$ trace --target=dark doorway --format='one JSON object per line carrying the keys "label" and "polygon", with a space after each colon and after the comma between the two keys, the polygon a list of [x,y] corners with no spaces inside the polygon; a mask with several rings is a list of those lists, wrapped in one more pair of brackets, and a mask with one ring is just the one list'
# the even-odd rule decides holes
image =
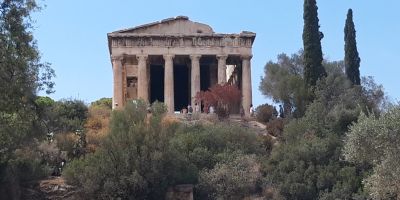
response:
{"label": "dark doorway", "polygon": [[174,99],[175,111],[179,111],[183,108],[188,106],[189,102],[189,68],[185,65],[174,65]]}
{"label": "dark doorway", "polygon": [[210,65],[201,65],[200,68],[200,90],[203,91],[207,91],[210,87]]}
{"label": "dark doorway", "polygon": [[157,101],[162,102],[164,102],[164,69],[162,65],[150,65],[150,101],[153,102]]}

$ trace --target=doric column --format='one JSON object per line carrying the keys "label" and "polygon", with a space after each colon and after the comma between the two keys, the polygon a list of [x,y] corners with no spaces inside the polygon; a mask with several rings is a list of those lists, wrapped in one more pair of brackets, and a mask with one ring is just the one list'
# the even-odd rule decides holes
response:
{"label": "doric column", "polygon": [[195,97],[198,92],[200,92],[200,64],[199,62],[201,55],[190,55],[191,61],[191,104],[194,105],[195,103]]}
{"label": "doric column", "polygon": [[115,109],[119,109],[123,107],[123,84],[122,65],[122,61],[123,57],[121,56],[112,56],[111,58],[112,62],[113,72],[113,101],[112,108]]}
{"label": "doric column", "polygon": [[242,105],[245,112],[245,116],[250,116],[250,106],[252,103],[252,95],[251,76],[251,68],[250,61],[252,57],[252,55],[241,55],[242,61]]}
{"label": "doric column", "polygon": [[174,55],[163,55],[164,61],[165,61],[164,76],[164,102],[166,105],[168,109],[168,113],[174,113],[174,78],[173,65],[173,61]]}
{"label": "doric column", "polygon": [[138,98],[141,99],[145,100],[147,102],[149,101],[148,94],[148,86],[147,67],[147,55],[137,55],[136,57],[138,61]]}
{"label": "doric column", "polygon": [[226,62],[227,56],[225,55],[217,55],[218,63],[218,84],[222,84],[226,83]]}

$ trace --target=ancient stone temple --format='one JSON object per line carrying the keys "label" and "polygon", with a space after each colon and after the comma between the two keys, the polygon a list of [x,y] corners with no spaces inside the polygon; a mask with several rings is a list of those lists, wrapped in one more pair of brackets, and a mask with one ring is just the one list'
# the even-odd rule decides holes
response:
{"label": "ancient stone temple", "polygon": [[160,101],[166,104],[170,113],[180,110],[190,104],[194,105],[197,92],[206,90],[215,84],[231,84],[236,86],[242,91],[242,105],[246,115],[249,115],[249,109],[252,102],[251,71],[252,45],[255,38],[255,33],[243,31],[239,34],[223,34],[215,33],[211,27],[205,24],[191,21],[185,15],[160,21],[131,28],[108,33],[108,42],[113,71],[113,109],[122,108],[126,102],[133,99],[143,99],[149,102]]}

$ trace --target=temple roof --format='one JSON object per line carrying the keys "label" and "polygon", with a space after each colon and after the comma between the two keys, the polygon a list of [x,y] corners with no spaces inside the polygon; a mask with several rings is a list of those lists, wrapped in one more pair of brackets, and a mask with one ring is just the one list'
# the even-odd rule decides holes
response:
{"label": "temple roof", "polygon": [[[228,35],[226,34],[216,34],[210,26],[202,23],[190,21],[188,17],[184,16],[179,16],[174,18],[169,18],[159,21],[151,23],[138,26],[131,28],[119,30],[108,34],[109,37],[113,37],[115,36],[120,37],[128,36],[161,35],[216,35],[214,36],[221,35]],[[242,31],[240,35],[249,36],[255,36],[255,33],[250,32],[246,31]]]}

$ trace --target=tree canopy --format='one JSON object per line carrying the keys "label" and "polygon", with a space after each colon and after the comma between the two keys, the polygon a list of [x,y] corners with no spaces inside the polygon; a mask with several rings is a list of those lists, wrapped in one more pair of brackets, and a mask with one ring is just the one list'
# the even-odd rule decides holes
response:
{"label": "tree canopy", "polygon": [[[32,22],[30,17],[31,13],[40,9],[34,0],[8,0],[0,2],[0,188],[8,188],[3,186],[10,186],[10,195],[4,198],[19,198],[17,193],[20,179],[27,180],[28,178],[21,175],[23,171],[28,171],[30,164],[26,163],[22,156],[16,156],[15,150],[32,142],[34,136],[44,136],[45,131],[40,116],[37,111],[38,106],[35,100],[38,92],[44,90],[48,93],[52,93],[54,84],[51,79],[54,75],[54,71],[51,69],[49,64],[41,61],[40,53],[36,45],[36,42],[32,34]],[[2,194],[5,191],[0,191],[0,199]],[[23,165],[26,169],[21,169]]]}
{"label": "tree canopy", "polygon": [[368,176],[364,178],[364,182],[368,191],[372,198],[377,199],[395,199],[400,196],[399,181],[400,183],[399,158],[400,152],[398,145],[400,142],[400,106],[398,105],[392,107],[378,118],[372,114],[368,115],[362,114],[357,122],[351,126],[350,130],[346,135],[344,150],[344,157],[349,161],[361,165],[373,165],[373,172]]}
{"label": "tree canopy", "polygon": [[32,25],[30,18],[31,12],[39,9],[35,1],[29,0],[8,0],[0,3],[0,102],[0,134],[1,148],[0,152],[2,159],[5,153],[9,153],[18,146],[22,144],[22,140],[28,135],[34,133],[40,126],[36,110],[37,106],[35,103],[37,92],[41,90],[46,90],[46,92],[52,92],[54,84],[50,79],[54,76],[54,72],[47,63],[40,62],[40,53],[37,47],[31,31]]}

